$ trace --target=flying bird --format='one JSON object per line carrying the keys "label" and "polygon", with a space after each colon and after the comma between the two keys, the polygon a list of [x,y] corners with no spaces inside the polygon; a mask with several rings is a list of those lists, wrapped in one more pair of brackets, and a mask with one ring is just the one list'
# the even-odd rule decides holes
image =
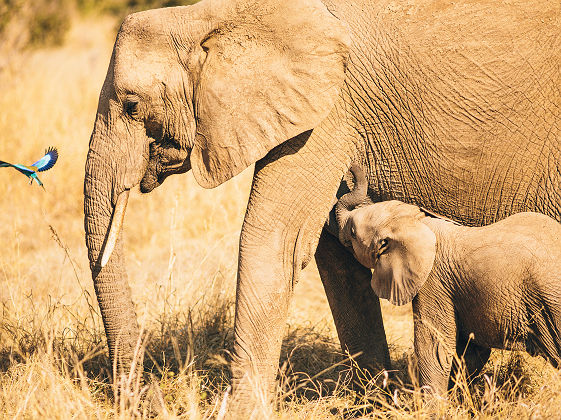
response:
{"label": "flying bird", "polygon": [[44,190],[43,184],[40,180],[37,175],[38,172],[42,172],[47,170],[53,167],[56,162],[58,158],[58,153],[57,149],[53,147],[50,147],[45,150],[45,155],[33,164],[29,166],[18,164],[12,164],[4,161],[0,161],[0,167],[11,167],[30,178],[30,184],[32,184],[34,179]]}

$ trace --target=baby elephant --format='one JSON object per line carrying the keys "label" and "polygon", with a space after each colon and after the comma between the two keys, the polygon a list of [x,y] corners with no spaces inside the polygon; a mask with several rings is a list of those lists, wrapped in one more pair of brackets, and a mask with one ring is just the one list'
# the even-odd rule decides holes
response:
{"label": "baby elephant", "polygon": [[[341,243],[352,248],[359,263],[373,270],[371,284],[376,294],[398,306],[413,301],[415,351],[418,361],[421,386],[429,386],[434,393],[443,394],[447,389],[454,352],[465,357],[468,375],[477,374],[489,358],[491,348],[524,350],[532,355],[541,354],[557,368],[561,360],[561,225],[545,215],[529,212],[516,214],[496,223],[482,227],[465,227],[414,206],[398,201],[389,201],[372,204],[366,197],[366,179],[361,169],[354,165],[351,170],[355,176],[357,186],[337,202],[336,213]],[[473,338],[466,349],[468,339],[473,332]]]}

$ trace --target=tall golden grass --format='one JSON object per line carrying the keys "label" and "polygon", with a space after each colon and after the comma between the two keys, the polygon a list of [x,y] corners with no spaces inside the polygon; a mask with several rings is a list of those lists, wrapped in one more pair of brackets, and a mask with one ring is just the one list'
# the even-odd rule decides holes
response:
{"label": "tall golden grass", "polygon": [[[40,157],[47,146],[58,146],[61,158],[54,168],[41,176],[47,191],[28,185],[25,177],[11,169],[0,169],[0,297],[3,311],[0,321],[0,413],[3,418],[143,418],[150,414],[143,402],[148,391],[140,384],[117,402],[114,398],[102,326],[93,290],[83,238],[82,187],[85,159],[99,94],[114,39],[115,22],[107,17],[76,21],[63,47],[17,53],[3,59],[0,71],[0,160],[28,164]],[[232,343],[233,309],[238,240],[252,174],[251,168],[215,190],[203,190],[189,174],[172,177],[150,195],[132,194],[125,224],[128,271],[140,324],[150,337],[145,351],[144,364],[162,390],[165,417],[200,419],[216,417],[229,382],[228,351]],[[319,277],[313,265],[305,270],[292,303],[281,359],[279,389],[274,413],[265,408],[256,418],[325,419],[370,409],[367,417],[418,418],[436,414],[448,418],[491,417],[560,418],[561,383],[559,374],[541,359],[496,352],[478,385],[470,388],[460,379],[450,399],[428,409],[421,406],[419,393],[410,377],[409,357],[412,345],[412,324],[410,308],[383,307],[389,340],[401,383],[394,394],[373,393],[374,405],[362,401],[347,387],[346,374],[349,363],[339,350],[336,335]]]}

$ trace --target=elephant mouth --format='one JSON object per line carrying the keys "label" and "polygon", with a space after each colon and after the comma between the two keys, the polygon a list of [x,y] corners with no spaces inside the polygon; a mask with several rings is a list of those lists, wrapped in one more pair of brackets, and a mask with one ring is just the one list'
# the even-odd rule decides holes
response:
{"label": "elephant mouth", "polygon": [[145,174],[140,184],[140,191],[143,193],[148,193],[150,192],[160,185],[161,185],[161,183],[158,179],[158,177],[155,178],[146,174]]}
{"label": "elephant mouth", "polygon": [[169,164],[164,164],[156,160],[151,160],[148,165],[148,167],[140,183],[140,191],[147,194],[162,184],[169,175],[184,173],[191,169],[189,157],[185,160],[179,163]]}

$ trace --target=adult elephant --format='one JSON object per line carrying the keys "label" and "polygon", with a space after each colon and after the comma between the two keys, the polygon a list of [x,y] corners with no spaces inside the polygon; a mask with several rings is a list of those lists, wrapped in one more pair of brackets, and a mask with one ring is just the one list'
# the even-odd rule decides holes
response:
{"label": "adult elephant", "polygon": [[469,225],[481,225],[522,210],[540,211],[560,220],[561,36],[559,5],[552,1],[471,2],[433,1],[205,0],[193,6],[148,11],[128,16],[120,28],[101,95],[87,160],[85,182],[85,227],[91,270],[113,360],[127,368],[139,333],[124,266],[123,247],[119,232],[130,188],[140,183],[141,192],[151,192],[169,175],[192,170],[200,186],[214,188],[256,161],[257,165],[240,240],[233,362],[234,392],[241,402],[250,397],[252,385],[265,390],[273,383],[289,301],[301,268],[315,255],[343,348],[357,354],[362,365],[390,364],[378,300],[369,289],[370,276],[333,237],[321,231],[342,178],[353,160],[359,160],[367,171],[371,198],[412,202]]}

